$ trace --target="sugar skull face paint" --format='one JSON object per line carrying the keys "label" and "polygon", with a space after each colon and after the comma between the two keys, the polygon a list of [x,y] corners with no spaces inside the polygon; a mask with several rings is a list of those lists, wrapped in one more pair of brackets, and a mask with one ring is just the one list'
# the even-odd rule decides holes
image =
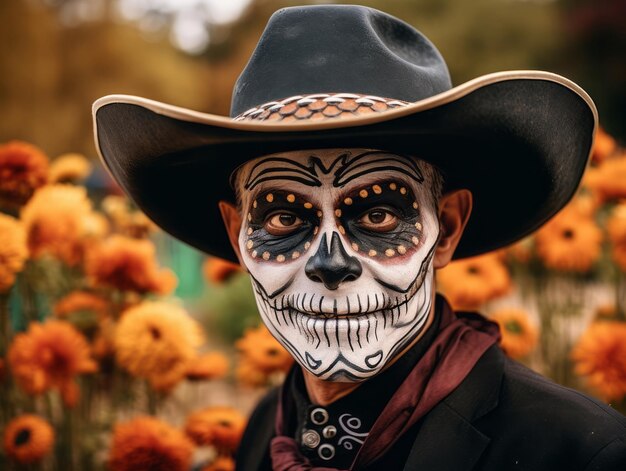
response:
{"label": "sugar skull face paint", "polygon": [[239,172],[238,183],[243,186],[242,205],[244,216],[239,242],[243,260],[251,275],[256,298],[262,319],[272,333],[303,367],[321,379],[333,381],[361,381],[376,374],[423,330],[431,308],[434,270],[432,261],[439,233],[435,198],[433,194],[432,173],[424,164],[412,158],[380,151],[359,149],[328,149],[322,150],[290,152],[262,157],[248,163]]}

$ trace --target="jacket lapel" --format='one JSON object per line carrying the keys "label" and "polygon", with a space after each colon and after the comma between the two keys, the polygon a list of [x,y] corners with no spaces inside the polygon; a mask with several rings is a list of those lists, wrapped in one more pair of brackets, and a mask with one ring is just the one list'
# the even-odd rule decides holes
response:
{"label": "jacket lapel", "polygon": [[497,407],[503,371],[504,357],[499,347],[493,345],[481,358],[459,387],[425,416],[404,468],[405,471],[422,470],[453,471],[466,471],[474,467],[490,442],[490,438],[473,426],[473,422]]}

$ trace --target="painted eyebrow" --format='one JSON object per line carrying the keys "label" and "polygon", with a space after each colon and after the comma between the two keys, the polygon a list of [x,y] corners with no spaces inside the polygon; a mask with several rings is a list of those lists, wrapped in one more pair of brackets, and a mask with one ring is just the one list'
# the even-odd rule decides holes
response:
{"label": "painted eyebrow", "polygon": [[393,170],[404,174],[421,184],[424,180],[423,174],[416,161],[412,157],[383,151],[366,151],[351,157],[350,152],[344,152],[338,155],[327,167],[318,156],[313,155],[309,156],[307,165],[286,157],[269,157],[261,160],[254,165],[247,176],[244,186],[245,190],[251,190],[261,183],[273,180],[289,180],[298,182],[309,186],[318,187],[322,185],[319,174],[329,174],[334,170],[333,187],[340,187],[359,177],[370,173]]}
{"label": "painted eyebrow", "polygon": [[[355,179],[371,173],[386,171],[396,171],[405,175],[419,183],[423,183],[424,179],[423,175],[415,159],[408,156],[396,154],[392,154],[382,151],[369,151],[356,156],[338,170],[335,174],[334,186],[339,187],[343,186]],[[378,156],[381,158],[376,158],[366,159],[372,156]]]}
{"label": "painted eyebrow", "polygon": [[[251,190],[261,183],[266,181],[277,180],[289,180],[299,182],[309,186],[321,186],[321,182],[317,175],[315,167],[315,162],[308,166],[291,159],[284,157],[270,157],[260,161],[253,166],[244,184],[245,190]],[[260,170],[258,168],[266,164],[271,164],[271,166]]]}

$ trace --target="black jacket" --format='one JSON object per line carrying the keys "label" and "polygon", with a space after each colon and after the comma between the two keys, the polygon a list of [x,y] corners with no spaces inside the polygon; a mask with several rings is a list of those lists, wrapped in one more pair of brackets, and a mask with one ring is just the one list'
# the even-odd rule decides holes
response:
{"label": "black jacket", "polygon": [[[520,364],[505,357],[499,347],[494,346],[485,353],[459,387],[418,422],[419,429],[403,469],[425,471],[459,471],[476,470],[493,471],[520,470],[572,471],[581,470],[626,471],[626,418],[606,405],[579,392],[557,385]],[[274,434],[274,423],[278,393],[274,389],[261,402],[252,415],[237,454],[237,471],[270,471],[269,443]]]}

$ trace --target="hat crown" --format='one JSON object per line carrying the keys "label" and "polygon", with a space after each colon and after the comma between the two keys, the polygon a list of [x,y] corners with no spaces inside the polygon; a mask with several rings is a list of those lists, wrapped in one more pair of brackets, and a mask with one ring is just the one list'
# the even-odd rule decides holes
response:
{"label": "hat crown", "polygon": [[281,9],[272,15],[248,63],[235,84],[230,115],[234,117],[253,107],[275,100],[302,94],[345,92],[379,96],[407,101],[417,101],[451,89],[451,82],[447,66],[438,50],[424,35],[408,24],[390,15],[371,8],[354,5],[318,5]]}

